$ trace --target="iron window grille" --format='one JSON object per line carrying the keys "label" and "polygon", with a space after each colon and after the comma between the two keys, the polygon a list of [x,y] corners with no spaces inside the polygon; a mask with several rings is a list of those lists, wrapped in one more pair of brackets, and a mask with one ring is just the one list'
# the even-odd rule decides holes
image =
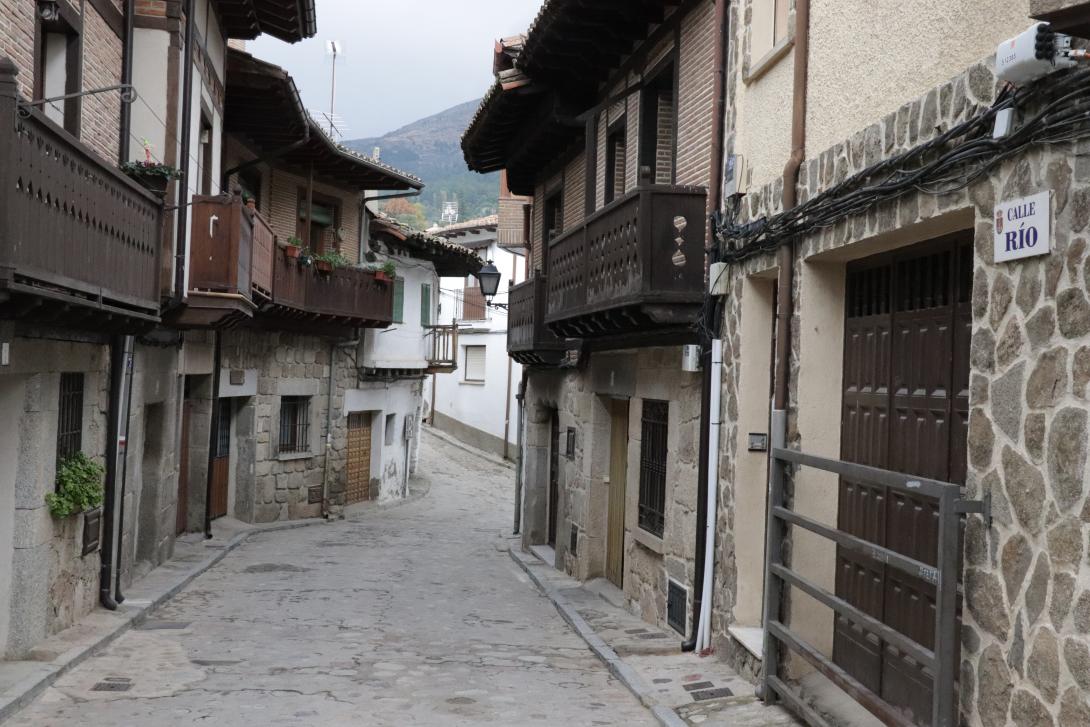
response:
{"label": "iron window grille", "polygon": [[641,422],[640,484],[638,510],[638,524],[640,528],[658,537],[662,537],[664,532],[666,489],[668,416],[669,405],[666,401],[644,400]]}
{"label": "iron window grille", "polygon": [[281,399],[279,451],[287,454],[308,452],[310,448],[309,444],[310,436],[310,401],[308,397],[286,396]]}
{"label": "iron window grille", "polygon": [[62,462],[82,450],[82,437],[84,390],[85,377],[83,373],[61,373],[60,381],[56,461]]}
{"label": "iron window grille", "polygon": [[225,457],[230,455],[230,434],[232,411],[232,403],[230,398],[218,399],[217,406],[219,407],[215,457]]}

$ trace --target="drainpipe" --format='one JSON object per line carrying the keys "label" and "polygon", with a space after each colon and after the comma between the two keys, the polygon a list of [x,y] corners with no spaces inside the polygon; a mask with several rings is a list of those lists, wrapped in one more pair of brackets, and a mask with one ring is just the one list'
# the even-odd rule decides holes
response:
{"label": "drainpipe", "polygon": [[177,209],[175,271],[174,292],[170,307],[174,308],[180,305],[185,296],[185,276],[188,253],[187,207],[192,128],[191,119],[192,113],[193,63],[192,54],[195,18],[194,11],[194,0],[186,0],[184,13],[186,24],[184,39],[181,125],[179,162],[180,176],[178,182],[178,198],[175,205]]}
{"label": "drainpipe", "polygon": [[[133,69],[135,0],[125,0],[124,7],[124,40],[121,84],[132,85]],[[122,102],[119,135],[119,163],[123,164],[129,161],[131,144],[131,104]]]}
{"label": "drainpipe", "polygon": [[[100,587],[100,603],[108,610],[117,610],[118,604],[113,598],[115,571],[115,553],[120,551],[120,529],[117,525],[122,521],[115,514],[119,484],[119,457],[121,430],[125,360],[125,337],[115,334],[110,342],[110,370],[109,415],[106,457],[105,487],[103,509],[103,528],[105,535],[101,550]],[[119,544],[115,550],[115,538]]]}
{"label": "drainpipe", "polygon": [[[711,416],[719,421],[719,411],[712,412],[712,390],[721,386],[721,382],[713,383],[712,378],[721,374],[713,364],[714,357],[711,353],[715,343],[710,335],[705,335],[700,343],[705,350],[702,357],[704,373],[702,378],[700,459],[698,469],[697,514],[691,637],[680,645],[683,651],[694,651],[703,637],[708,643],[700,648],[705,649],[710,646],[710,628],[700,629],[705,620],[710,627],[711,598],[714,564],[715,500],[708,493],[717,491],[716,483],[709,482],[713,475],[708,466],[711,456],[708,451],[714,448],[718,460],[718,433],[713,448],[711,440]],[[709,210],[718,211],[721,203],[722,175],[724,152],[724,126],[726,102],[726,77],[729,0],[716,0],[714,22],[716,35],[713,60],[714,74],[711,167],[713,177],[709,186]],[[720,306],[713,305],[709,314],[710,320],[705,320],[704,330],[719,331]],[[705,235],[710,244],[714,240],[712,216],[709,214]],[[707,279],[711,258],[709,253],[705,260]],[[713,476],[718,477],[717,466]]]}
{"label": "drainpipe", "polygon": [[516,398],[517,402],[516,448],[517,452],[517,459],[515,481],[514,521],[513,534],[518,536],[521,526],[522,488],[522,470],[524,458],[523,451],[523,443],[525,420],[525,397],[527,385],[528,373],[524,367]]}
{"label": "drainpipe", "polygon": [[213,466],[218,440],[219,419],[218,392],[220,386],[221,352],[221,334],[219,330],[213,330],[214,344],[211,405],[212,405],[209,439],[209,448],[207,460],[205,513],[204,522],[205,539],[212,539],[211,499],[213,487]]}

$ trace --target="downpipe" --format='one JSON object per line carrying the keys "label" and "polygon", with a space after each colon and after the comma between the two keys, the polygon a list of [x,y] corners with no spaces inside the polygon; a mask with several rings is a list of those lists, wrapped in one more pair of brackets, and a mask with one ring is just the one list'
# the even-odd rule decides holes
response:
{"label": "downpipe", "polygon": [[195,0],[185,0],[185,21],[182,90],[182,99],[179,161],[178,198],[175,205],[177,214],[176,229],[174,284],[173,294],[167,307],[170,310],[180,307],[185,299],[186,273],[189,240],[187,207],[189,183],[189,174],[192,138],[193,50],[195,15]]}
{"label": "downpipe", "polygon": [[722,339],[714,339],[711,343],[711,383],[709,407],[710,413],[708,440],[707,481],[705,531],[704,573],[702,587],[701,605],[695,650],[702,654],[711,648],[711,618],[715,533],[717,509],[720,445],[722,377]]}
{"label": "downpipe", "polygon": [[120,546],[115,551],[114,542],[120,539],[117,526],[120,521],[115,514],[118,499],[117,494],[120,485],[119,466],[125,359],[125,337],[116,335],[111,338],[110,357],[109,427],[107,437],[106,466],[103,510],[104,514],[103,528],[106,536],[102,544],[100,575],[100,603],[108,610],[117,610],[118,604],[113,597],[115,572],[114,566],[115,552],[120,551]]}
{"label": "downpipe", "polygon": [[205,539],[213,539],[212,530],[211,501],[213,486],[213,467],[218,440],[219,422],[219,396],[221,361],[222,354],[221,345],[221,333],[218,329],[213,332],[214,344],[211,402],[211,415],[207,464],[204,521],[204,531]]}
{"label": "downpipe", "polygon": [[525,421],[525,397],[527,385],[528,373],[524,367],[516,396],[517,406],[516,414],[517,418],[516,429],[516,450],[517,456],[515,478],[514,518],[513,535],[520,535],[522,502],[524,449],[523,444]]}

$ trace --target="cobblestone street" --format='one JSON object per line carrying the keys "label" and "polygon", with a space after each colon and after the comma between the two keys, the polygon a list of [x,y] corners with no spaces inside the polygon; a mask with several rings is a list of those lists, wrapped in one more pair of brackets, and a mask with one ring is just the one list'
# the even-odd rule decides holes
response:
{"label": "cobblestone street", "polygon": [[140,626],[68,674],[13,720],[12,725],[264,725],[648,725],[655,721],[570,629],[506,553],[511,520],[512,472],[425,434],[419,468],[426,495],[398,507],[368,510],[341,522],[255,536],[198,579]]}

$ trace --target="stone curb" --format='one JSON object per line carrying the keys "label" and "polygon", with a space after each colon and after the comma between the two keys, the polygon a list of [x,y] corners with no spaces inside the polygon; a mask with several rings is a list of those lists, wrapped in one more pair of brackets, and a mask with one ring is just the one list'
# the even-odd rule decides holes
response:
{"label": "stone curb", "polygon": [[530,565],[541,562],[534,556],[526,554],[512,547],[508,549],[509,555],[529,577],[537,587],[554,605],[562,617],[588,645],[594,654],[609,667],[610,671],[652,714],[662,727],[687,727],[687,723],[671,708],[658,702],[650,689],[629,663],[627,663],[600,637],[562,594],[548,582],[538,577],[534,572]]}
{"label": "stone curb", "polygon": [[420,430],[426,432],[457,448],[486,460],[493,464],[507,468],[514,471],[516,464],[512,462],[490,453],[476,448],[461,441],[445,432],[436,429],[428,425],[423,425]]}
{"label": "stone curb", "polygon": [[0,702],[0,723],[9,719],[20,711],[61,677],[128,631],[146,621],[149,614],[174,597],[194,580],[224,559],[228,554],[254,535],[294,529],[327,523],[326,519],[309,519],[255,527],[238,533],[225,543],[224,547],[185,572],[181,578],[164,592],[137,607],[119,615],[122,620],[111,630],[88,645],[76,646],[49,662],[42,662],[46,672],[28,677],[11,689],[17,695]]}

